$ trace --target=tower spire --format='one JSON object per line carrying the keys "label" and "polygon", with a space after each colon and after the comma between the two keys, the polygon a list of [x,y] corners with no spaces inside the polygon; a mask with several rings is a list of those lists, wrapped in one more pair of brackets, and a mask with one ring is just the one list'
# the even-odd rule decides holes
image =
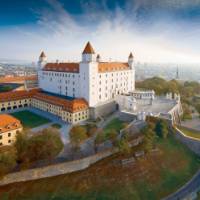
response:
{"label": "tower spire", "polygon": [[42,51],[39,57],[38,65],[39,69],[42,69],[45,64],[46,64],[47,58],[44,52],[45,51]]}
{"label": "tower spire", "polygon": [[129,59],[133,59],[133,55],[132,52],[130,52],[129,57]]}
{"label": "tower spire", "polygon": [[89,41],[88,41],[82,53],[85,54],[95,54],[95,52],[92,46]]}
{"label": "tower spire", "polygon": [[82,61],[85,62],[95,62],[96,60],[95,56],[95,52],[92,46],[89,41],[88,41],[82,53]]}
{"label": "tower spire", "polygon": [[45,51],[42,51],[39,57],[42,58],[46,57],[45,53],[43,52]]}
{"label": "tower spire", "polygon": [[128,63],[130,68],[133,68],[134,57],[131,51],[128,58]]}

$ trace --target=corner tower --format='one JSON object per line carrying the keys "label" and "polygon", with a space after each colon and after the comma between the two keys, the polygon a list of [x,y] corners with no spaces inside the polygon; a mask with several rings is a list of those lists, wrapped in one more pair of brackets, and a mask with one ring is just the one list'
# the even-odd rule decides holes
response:
{"label": "corner tower", "polygon": [[46,63],[47,62],[47,58],[44,52],[45,51],[42,51],[39,57],[38,65],[39,69],[42,69]]}
{"label": "corner tower", "polygon": [[133,69],[134,58],[132,52],[129,54],[128,61],[129,67]]}
{"label": "corner tower", "polygon": [[82,53],[82,62],[80,62],[80,66],[79,70],[80,76],[80,83],[81,81],[80,88],[80,96],[85,98],[88,102],[90,107],[93,107],[97,102],[97,91],[96,87],[98,79],[98,62],[96,62],[96,57],[95,52],[90,42],[88,42],[85,47]]}
{"label": "corner tower", "polygon": [[82,62],[90,62],[95,61],[96,57],[95,56],[95,52],[92,46],[89,41],[88,41],[82,53]]}

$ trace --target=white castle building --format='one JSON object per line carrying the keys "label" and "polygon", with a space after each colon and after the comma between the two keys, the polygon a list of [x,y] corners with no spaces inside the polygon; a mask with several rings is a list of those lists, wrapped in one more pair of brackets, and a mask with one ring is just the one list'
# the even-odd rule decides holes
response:
{"label": "white castle building", "polygon": [[82,61],[75,63],[47,63],[46,57],[44,53],[42,53],[39,59],[38,65],[39,65],[38,77],[39,83],[39,87],[46,91],[58,94],[72,97],[77,98],[84,98],[88,103],[89,107],[94,107],[99,105],[110,100],[114,99],[116,95],[121,94],[126,94],[135,90],[135,79],[134,58],[131,52],[126,62],[105,62],[101,61],[100,54],[96,55],[95,51],[89,42],[88,42],[82,54]]}
{"label": "white castle building", "polygon": [[55,115],[64,121],[74,124],[92,118],[102,117],[118,110],[122,113],[122,112],[130,114],[139,119],[144,119],[148,115],[158,116],[167,118],[173,121],[178,121],[179,116],[182,112],[180,100],[180,97],[176,95],[173,100],[171,94],[169,94],[163,99],[155,98],[155,94],[153,90],[145,91],[139,91],[135,90],[135,75],[134,58],[131,52],[126,62],[103,62],[99,54],[97,56],[89,41],[82,53],[82,60],[76,63],[68,62],[63,63],[59,62],[51,63],[47,62],[47,58],[43,51],[41,54],[38,63],[38,82],[39,88],[35,90],[29,90],[1,93],[0,96],[0,112],[5,112],[26,107],[33,107]]}

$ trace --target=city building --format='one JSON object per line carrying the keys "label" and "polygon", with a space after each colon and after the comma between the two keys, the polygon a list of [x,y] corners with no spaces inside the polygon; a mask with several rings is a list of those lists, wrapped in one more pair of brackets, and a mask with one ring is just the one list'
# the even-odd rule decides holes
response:
{"label": "city building", "polygon": [[0,114],[0,146],[9,145],[13,144],[13,142],[15,142],[16,137],[17,133],[22,131],[23,128],[21,122],[17,119],[10,115],[6,114]]}

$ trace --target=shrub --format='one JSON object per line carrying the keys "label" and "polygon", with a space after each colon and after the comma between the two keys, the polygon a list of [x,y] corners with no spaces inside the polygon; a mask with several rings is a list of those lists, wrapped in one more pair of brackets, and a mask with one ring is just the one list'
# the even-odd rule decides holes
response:
{"label": "shrub", "polygon": [[96,145],[98,145],[104,142],[105,140],[106,139],[104,134],[103,131],[99,131],[96,136],[95,141],[94,141]]}
{"label": "shrub", "polygon": [[131,149],[128,142],[125,138],[120,139],[117,143],[117,146],[119,150],[120,153],[124,155],[129,154],[131,151]]}
{"label": "shrub", "polygon": [[14,147],[12,146],[7,147],[5,146],[6,147],[2,147],[0,151],[0,176],[2,176],[11,171],[16,165],[16,151]]}
{"label": "shrub", "polygon": [[82,142],[86,139],[87,139],[88,135],[87,137],[87,129],[85,127],[81,126],[77,125],[79,126],[74,126],[71,130],[69,134],[70,135],[70,139],[71,143],[74,147],[79,147]]}
{"label": "shrub", "polygon": [[160,119],[161,120],[158,120],[156,124],[155,129],[156,134],[160,137],[165,138],[167,137],[169,130],[168,132],[168,127],[166,122],[165,121]]}
{"label": "shrub", "polygon": [[53,129],[46,129],[44,130],[29,138],[28,139],[27,134],[23,133],[19,133],[16,138],[15,146],[17,151],[17,158],[18,162],[28,166],[28,163],[40,160],[47,159],[51,159],[58,155],[58,154],[63,148],[63,144],[61,140],[60,136],[57,130]]}
{"label": "shrub", "polygon": [[88,137],[90,137],[94,135],[97,130],[97,129],[96,125],[92,124],[88,124],[87,127],[87,133]]}
{"label": "shrub", "polygon": [[29,159],[32,161],[34,161],[46,159],[51,159],[58,155],[63,148],[64,145],[63,144],[60,137],[58,132],[54,130],[52,131],[49,129],[45,129],[47,130],[44,130],[39,134],[30,138],[28,141],[27,151]]}

